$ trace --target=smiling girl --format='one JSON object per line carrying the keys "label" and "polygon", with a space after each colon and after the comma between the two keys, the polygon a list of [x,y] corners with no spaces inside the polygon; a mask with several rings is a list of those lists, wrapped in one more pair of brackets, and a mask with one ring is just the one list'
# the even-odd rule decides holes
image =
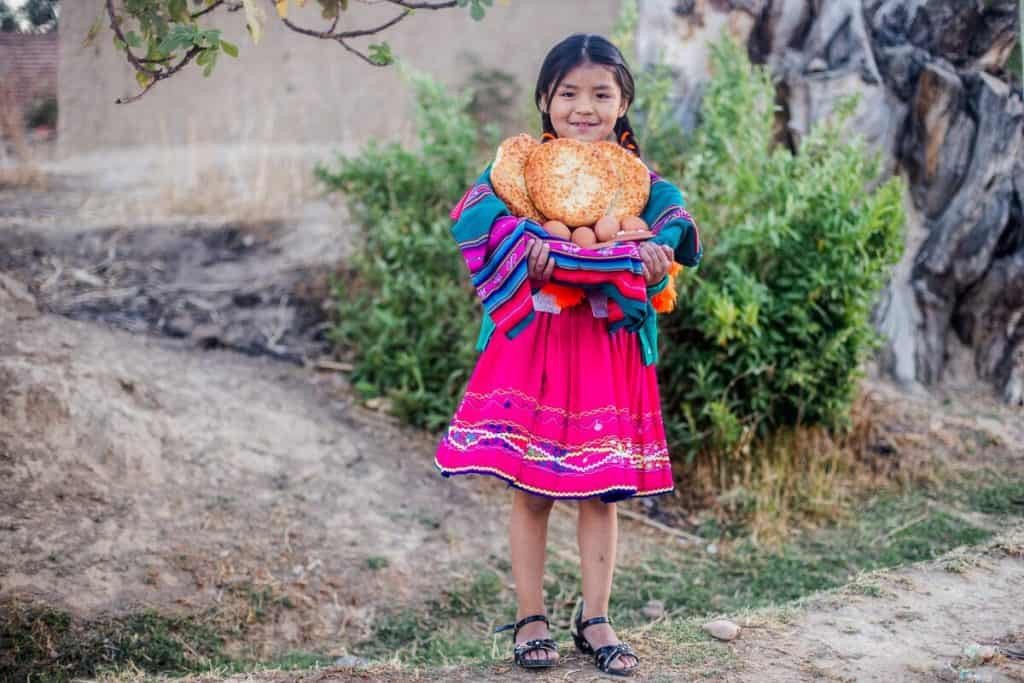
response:
{"label": "smiling girl", "polygon": [[[521,272],[525,303],[533,309],[511,329],[494,335],[495,323],[487,314],[477,347],[482,351],[464,396],[437,450],[436,465],[445,476],[473,473],[498,476],[514,487],[510,521],[511,562],[517,597],[517,621],[497,630],[514,629],[515,663],[526,668],[546,668],[558,664],[558,646],[551,636],[544,602],[543,581],[548,519],[555,500],[578,499],[578,539],[583,593],[573,616],[572,636],[579,651],[594,655],[597,668],[606,673],[629,676],[640,663],[633,649],[618,639],[607,616],[616,557],[618,500],[669,493],[674,487],[661,415],[654,361],[657,357],[656,312],[650,302],[665,290],[673,263],[696,267],[702,257],[699,236],[678,189],[652,173],[651,198],[642,216],[656,236],[647,242],[622,244],[607,253],[639,266],[608,277],[636,278],[648,297],[629,321],[613,321],[608,313],[618,310],[613,289],[587,286],[585,304],[563,307],[544,291],[561,259],[570,259],[580,248],[547,236],[533,221],[513,216],[493,191],[488,169],[453,211],[454,231],[481,296],[514,301],[516,273]],[[553,47],[542,64],[535,93],[546,141],[561,137],[587,142],[612,140],[640,156],[640,149],[627,115],[635,94],[634,79],[620,51],[602,36],[576,33]],[[496,272],[501,274],[501,288],[487,289]]]}

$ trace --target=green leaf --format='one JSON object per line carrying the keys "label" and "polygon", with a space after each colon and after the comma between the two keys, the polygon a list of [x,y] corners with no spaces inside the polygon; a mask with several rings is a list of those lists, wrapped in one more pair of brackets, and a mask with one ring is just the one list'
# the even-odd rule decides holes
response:
{"label": "green leaf", "polygon": [[485,11],[482,5],[480,5],[478,1],[474,1],[471,7],[470,13],[472,18],[476,21],[479,21],[483,19],[485,15]]}
{"label": "green leaf", "polygon": [[127,44],[134,48],[138,48],[143,46],[143,42],[140,36],[134,31],[129,31],[125,36]]}
{"label": "green leaf", "polygon": [[140,71],[136,71],[135,77],[139,85],[143,88],[145,88],[152,82],[153,78],[152,76],[144,72]]}
{"label": "green leaf", "polygon": [[373,44],[369,46],[370,56],[371,61],[379,65],[388,65],[394,62],[394,57],[388,42],[377,44]]}
{"label": "green leaf", "polygon": [[238,47],[232,43],[222,39],[219,44],[222,50],[228,55],[234,58],[238,58]]}
{"label": "green leaf", "polygon": [[187,8],[186,0],[168,0],[167,6],[168,8],[168,14],[171,20],[177,22],[184,22],[189,20],[190,18]]}

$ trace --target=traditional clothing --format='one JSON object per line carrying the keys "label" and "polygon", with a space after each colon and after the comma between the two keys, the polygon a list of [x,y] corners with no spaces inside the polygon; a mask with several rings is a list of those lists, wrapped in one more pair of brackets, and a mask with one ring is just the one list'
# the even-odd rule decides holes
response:
{"label": "traditional clothing", "polygon": [[[657,359],[656,308],[667,310],[675,301],[671,278],[647,288],[636,242],[589,250],[564,240],[552,238],[534,221],[512,216],[490,186],[489,167],[453,210],[453,233],[466,261],[486,313],[477,346],[481,353],[463,398],[439,446],[435,463],[444,476],[473,473],[492,474],[525,491],[553,498],[600,498],[605,501],[671,492],[673,485],[661,414],[654,363]],[[690,267],[699,264],[702,250],[696,225],[684,208],[680,190],[652,173],[651,197],[642,217],[655,235],[652,241],[671,246],[677,262]],[[546,240],[555,264],[550,286],[534,292],[529,282],[525,255],[530,237]],[[586,297],[573,296],[565,287],[582,290]]]}

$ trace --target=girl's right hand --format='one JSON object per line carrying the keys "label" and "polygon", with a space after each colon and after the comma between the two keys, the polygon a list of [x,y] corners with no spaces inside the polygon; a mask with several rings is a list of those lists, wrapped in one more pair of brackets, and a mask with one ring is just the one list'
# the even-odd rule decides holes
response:
{"label": "girl's right hand", "polygon": [[550,258],[550,247],[545,241],[531,237],[527,250],[528,273],[530,278],[539,286],[545,285],[550,279],[555,265],[554,259]]}

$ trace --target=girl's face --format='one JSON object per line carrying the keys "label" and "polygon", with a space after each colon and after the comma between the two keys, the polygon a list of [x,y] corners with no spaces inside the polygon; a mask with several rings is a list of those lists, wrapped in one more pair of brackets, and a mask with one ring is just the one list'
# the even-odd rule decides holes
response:
{"label": "girl's face", "polygon": [[553,93],[549,103],[546,97],[542,99],[542,107],[549,115],[556,134],[560,137],[592,142],[608,139],[613,133],[616,120],[625,114],[629,106],[624,100],[612,68],[591,63],[584,63],[569,71]]}

